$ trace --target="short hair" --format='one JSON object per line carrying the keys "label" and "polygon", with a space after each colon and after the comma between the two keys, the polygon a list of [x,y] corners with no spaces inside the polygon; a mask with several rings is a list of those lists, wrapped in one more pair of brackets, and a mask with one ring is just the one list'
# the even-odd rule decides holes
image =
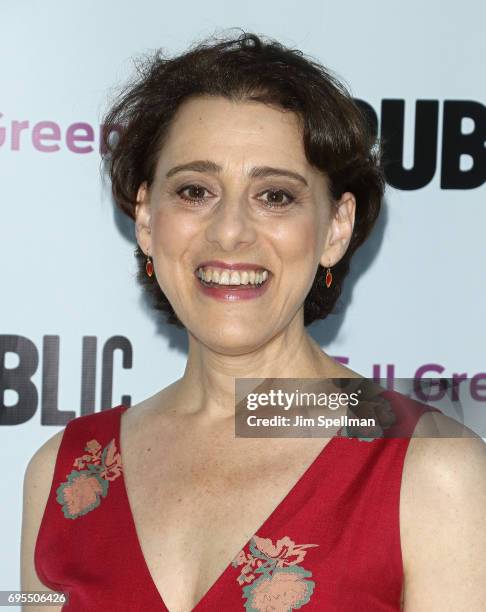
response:
{"label": "short hair", "polygon": [[[345,254],[333,268],[333,281],[329,289],[324,285],[325,269],[319,264],[312,286],[304,300],[304,326],[326,317],[333,309],[341,293],[344,279],[349,272],[351,257],[371,232],[379,213],[385,185],[379,147],[373,127],[344,84],[318,61],[269,37],[244,32],[238,36],[211,37],[195,44],[183,53],[169,58],[159,49],[140,60],[136,76],[120,92],[103,118],[103,147],[115,202],[125,214],[135,219],[136,196],[139,187],[145,180],[150,187],[169,126],[181,104],[190,97],[201,95],[221,96],[238,101],[257,101],[296,113],[301,123],[305,155],[310,164],[325,173],[329,184],[331,200],[334,206],[344,192],[352,192],[356,199],[355,222],[350,242]],[[183,327],[172,306],[160,287],[155,276],[149,277],[145,271],[146,256],[138,245],[135,252],[138,263],[137,279],[151,296],[153,307],[166,313],[168,323]],[[115,141],[110,136],[116,130],[120,137]]]}

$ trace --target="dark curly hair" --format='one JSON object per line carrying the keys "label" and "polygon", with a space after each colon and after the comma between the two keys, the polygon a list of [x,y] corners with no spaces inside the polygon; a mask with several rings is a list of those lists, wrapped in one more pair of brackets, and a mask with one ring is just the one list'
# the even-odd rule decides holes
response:
{"label": "dark curly hair", "polygon": [[[332,310],[341,292],[344,278],[348,274],[352,255],[368,236],[378,216],[385,186],[378,145],[372,126],[345,86],[322,65],[299,50],[289,48],[270,38],[244,32],[236,37],[212,37],[194,45],[182,54],[171,58],[165,57],[160,49],[138,61],[136,78],[123,88],[103,118],[102,146],[111,182],[114,199],[123,212],[134,219],[137,190],[145,180],[150,187],[164,139],[173,118],[180,105],[191,96],[204,95],[223,96],[233,100],[254,100],[295,112],[301,120],[305,153],[310,164],[324,172],[327,177],[334,206],[344,192],[353,192],[357,201],[353,233],[346,253],[333,268],[333,283],[328,290],[324,284],[325,271],[320,263],[312,286],[304,302],[304,326],[326,317]],[[138,263],[137,279],[151,295],[154,308],[167,313],[167,322],[184,327],[154,276],[148,277],[145,272],[146,256],[138,245],[135,252]]]}

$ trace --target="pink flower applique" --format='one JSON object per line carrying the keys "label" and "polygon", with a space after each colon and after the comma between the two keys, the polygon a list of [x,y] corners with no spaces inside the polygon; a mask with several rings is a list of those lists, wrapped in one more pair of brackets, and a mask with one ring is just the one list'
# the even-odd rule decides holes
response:
{"label": "pink flower applique", "polygon": [[246,598],[245,608],[247,612],[290,612],[297,609],[309,602],[315,586],[315,582],[309,579],[313,574],[299,565],[303,560],[309,548],[319,546],[315,544],[297,544],[287,536],[273,543],[271,539],[254,535],[248,544],[249,552],[241,550],[232,562],[233,567],[242,566],[237,580],[240,585],[247,583],[243,588],[243,597]]}
{"label": "pink flower applique", "polygon": [[80,517],[100,505],[101,497],[106,497],[110,482],[119,477],[122,470],[121,458],[113,438],[103,450],[97,439],[89,440],[84,449],[87,453],[75,459],[73,465],[76,469],[71,471],[67,478],[56,490],[56,500],[61,504],[63,513],[66,518],[74,519]]}

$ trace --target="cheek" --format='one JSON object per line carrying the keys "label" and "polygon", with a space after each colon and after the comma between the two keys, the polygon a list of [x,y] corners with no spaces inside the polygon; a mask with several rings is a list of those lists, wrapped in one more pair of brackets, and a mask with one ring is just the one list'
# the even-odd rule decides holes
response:
{"label": "cheek", "polygon": [[318,261],[320,255],[318,252],[319,240],[318,229],[319,225],[317,219],[306,217],[295,218],[285,223],[275,225],[272,232],[274,243],[278,244],[278,248],[283,262],[294,269],[299,268],[303,273],[306,267],[313,268],[314,262]]}
{"label": "cheek", "polygon": [[157,280],[162,290],[176,310],[180,310],[181,305],[184,301],[184,293],[190,277],[187,273],[189,264],[189,255],[191,246],[195,241],[195,235],[197,231],[197,224],[186,215],[177,214],[169,209],[159,208],[152,217],[152,246],[154,253],[155,265]]}
{"label": "cheek", "polygon": [[161,259],[161,263],[169,262],[173,263],[180,262],[181,256],[190,244],[197,230],[196,223],[187,216],[178,214],[162,207],[155,214],[152,225],[152,235],[153,247],[155,251]]}

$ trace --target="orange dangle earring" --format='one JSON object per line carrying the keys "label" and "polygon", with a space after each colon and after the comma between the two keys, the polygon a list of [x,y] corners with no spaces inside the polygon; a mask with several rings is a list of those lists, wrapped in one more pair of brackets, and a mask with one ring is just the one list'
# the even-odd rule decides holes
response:
{"label": "orange dangle earring", "polygon": [[146,261],[146,267],[145,265],[147,275],[150,277],[152,277],[153,273],[153,264],[149,256],[147,256]]}
{"label": "orange dangle earring", "polygon": [[331,271],[329,267],[328,266],[325,278],[325,283],[327,288],[329,288],[331,286],[333,277]]}

